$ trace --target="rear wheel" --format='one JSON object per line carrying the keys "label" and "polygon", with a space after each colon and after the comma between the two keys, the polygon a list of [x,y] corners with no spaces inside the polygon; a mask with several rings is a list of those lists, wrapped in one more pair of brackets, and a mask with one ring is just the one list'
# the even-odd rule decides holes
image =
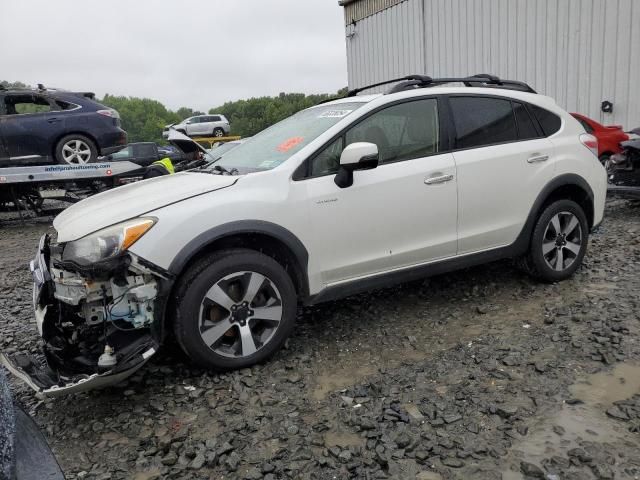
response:
{"label": "rear wheel", "polygon": [[233,369],[246,367],[265,360],[277,351],[294,328],[297,306],[296,292],[291,279],[282,266],[270,257],[251,250],[235,249],[215,253],[193,267],[185,276],[178,288],[176,304],[174,329],[178,342],[193,361],[207,368],[220,369]]}
{"label": "rear wheel", "polygon": [[96,160],[97,156],[97,148],[94,142],[86,136],[76,134],[63,137],[57,144],[55,152],[56,161],[62,164],[79,165],[83,165]]}
{"label": "rear wheel", "polygon": [[521,263],[529,273],[536,277],[549,282],[564,280],[570,277],[580,265],[586,252],[588,240],[588,223],[584,211],[577,203],[570,200],[559,200],[546,207],[539,217],[533,232],[529,252]]}

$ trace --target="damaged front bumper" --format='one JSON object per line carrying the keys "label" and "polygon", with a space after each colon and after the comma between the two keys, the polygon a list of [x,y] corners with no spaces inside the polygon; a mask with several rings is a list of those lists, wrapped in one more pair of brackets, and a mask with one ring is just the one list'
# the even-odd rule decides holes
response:
{"label": "damaged front bumper", "polygon": [[42,396],[55,396],[105,387],[121,382],[141,368],[157,351],[164,336],[163,319],[166,302],[172,283],[170,274],[127,252],[98,266],[82,267],[62,263],[62,247],[51,243],[49,235],[41,237],[36,257],[30,264],[33,280],[33,300],[37,329],[43,340],[43,351],[45,362],[23,355],[11,355],[0,353],[0,363]]}

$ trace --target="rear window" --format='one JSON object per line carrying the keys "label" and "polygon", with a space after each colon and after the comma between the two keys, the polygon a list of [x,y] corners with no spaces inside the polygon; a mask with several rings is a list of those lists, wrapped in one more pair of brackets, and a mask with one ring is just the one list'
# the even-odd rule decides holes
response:
{"label": "rear window", "polygon": [[560,129],[561,125],[561,118],[555,114],[547,110],[542,108],[535,105],[530,105],[530,109],[536,118],[546,137],[550,136],[556,133]]}
{"label": "rear window", "polygon": [[470,148],[514,141],[518,140],[518,133],[510,100],[487,97],[454,97],[450,98],[457,135],[456,148]]}

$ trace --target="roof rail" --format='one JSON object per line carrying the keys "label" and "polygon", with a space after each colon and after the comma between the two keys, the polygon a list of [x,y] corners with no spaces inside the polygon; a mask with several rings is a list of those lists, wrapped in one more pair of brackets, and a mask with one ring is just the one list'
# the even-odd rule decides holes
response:
{"label": "roof rail", "polygon": [[347,93],[347,97],[355,96],[361,92],[373,88],[390,84],[398,83],[385,93],[389,94],[417,88],[425,88],[450,83],[462,83],[468,87],[477,87],[500,88],[531,93],[538,93],[525,82],[510,80],[503,80],[496,76],[489,74],[478,74],[473,76],[463,77],[454,77],[434,78],[424,75],[410,75],[403,77],[377,83],[351,90]]}

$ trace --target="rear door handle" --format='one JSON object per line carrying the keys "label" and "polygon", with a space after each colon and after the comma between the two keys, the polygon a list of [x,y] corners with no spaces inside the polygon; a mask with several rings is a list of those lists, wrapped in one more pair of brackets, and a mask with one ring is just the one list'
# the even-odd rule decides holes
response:
{"label": "rear door handle", "polygon": [[546,161],[550,158],[549,157],[548,155],[535,155],[527,159],[527,162],[530,163],[537,163]]}
{"label": "rear door handle", "polygon": [[454,176],[453,174],[447,174],[445,175],[439,175],[428,177],[424,180],[424,184],[431,185],[445,183],[450,181],[453,180]]}

